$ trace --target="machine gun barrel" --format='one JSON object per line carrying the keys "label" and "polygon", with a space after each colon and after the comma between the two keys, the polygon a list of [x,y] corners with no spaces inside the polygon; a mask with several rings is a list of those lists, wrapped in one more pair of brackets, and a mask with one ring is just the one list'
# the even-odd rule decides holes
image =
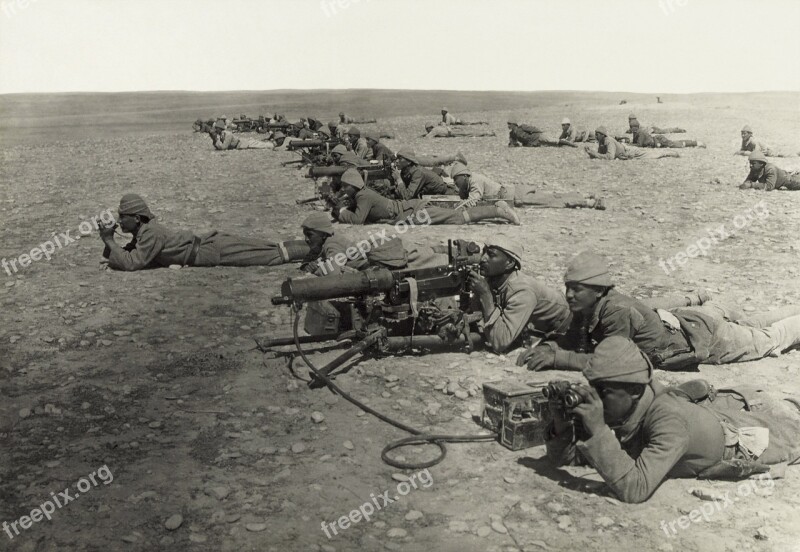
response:
{"label": "machine gun barrel", "polygon": [[322,147],[325,143],[324,141],[317,139],[308,139],[304,140],[290,140],[288,149],[312,148],[315,147]]}
{"label": "machine gun barrel", "polygon": [[394,286],[394,277],[391,271],[384,269],[377,269],[355,273],[349,273],[321,278],[288,279],[282,284],[281,295],[271,299],[273,305],[290,304],[296,301],[316,301],[370,294],[376,292],[386,292]]}

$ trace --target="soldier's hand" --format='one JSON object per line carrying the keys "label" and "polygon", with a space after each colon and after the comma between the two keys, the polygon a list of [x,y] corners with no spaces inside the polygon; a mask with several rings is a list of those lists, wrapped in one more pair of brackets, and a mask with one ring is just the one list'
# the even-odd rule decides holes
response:
{"label": "soldier's hand", "polygon": [[545,342],[528,349],[519,356],[517,360],[517,366],[525,365],[530,371],[538,371],[547,369],[551,369],[555,367],[555,354],[557,346],[552,342]]}
{"label": "soldier's hand", "polygon": [[581,421],[584,428],[591,437],[601,431],[606,424],[604,418],[604,411],[602,399],[594,388],[578,384],[574,384],[571,388],[583,398],[583,402],[573,409],[572,411]]}
{"label": "soldier's hand", "polygon": [[491,290],[489,285],[485,278],[473,270],[470,270],[468,274],[468,283],[469,289],[475,293],[479,297],[483,297],[487,295],[491,296]]}
{"label": "soldier's hand", "polygon": [[97,228],[101,239],[106,239],[113,238],[117,224],[107,226],[101,225]]}

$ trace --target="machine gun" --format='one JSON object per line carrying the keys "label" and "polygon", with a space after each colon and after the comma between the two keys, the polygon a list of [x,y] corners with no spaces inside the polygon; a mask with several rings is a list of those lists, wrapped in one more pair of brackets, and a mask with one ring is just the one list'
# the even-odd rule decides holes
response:
{"label": "machine gun", "polygon": [[[371,268],[361,272],[295,280],[290,278],[282,284],[281,295],[272,298],[273,305],[291,305],[297,316],[294,327],[294,337],[266,339],[258,344],[261,349],[296,344],[300,352],[299,344],[350,339],[354,346],[320,369],[319,373],[327,375],[357,355],[366,352],[377,355],[417,348],[433,348],[441,346],[462,347],[469,351],[483,340],[474,325],[483,315],[471,311],[471,294],[467,285],[469,271],[478,269],[480,247],[474,242],[451,239],[448,243],[448,261],[446,265],[417,269],[389,270],[385,268]],[[304,302],[310,303],[303,328],[310,335],[301,337],[296,334],[300,310]],[[313,374],[309,387],[315,388],[324,386]]]}
{"label": "machine gun", "polygon": [[330,151],[337,145],[342,142],[337,139],[326,140],[318,139],[307,139],[303,140],[290,140],[287,146],[287,150],[296,152],[302,157],[298,160],[283,162],[281,166],[286,166],[297,163],[320,166],[325,165],[330,162]]}

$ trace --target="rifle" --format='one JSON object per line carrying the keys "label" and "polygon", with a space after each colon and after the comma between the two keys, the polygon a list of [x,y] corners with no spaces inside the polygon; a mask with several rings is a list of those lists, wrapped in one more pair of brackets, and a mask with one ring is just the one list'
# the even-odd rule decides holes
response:
{"label": "rifle", "polygon": [[[400,352],[413,347],[433,348],[442,346],[463,347],[470,352],[482,339],[475,325],[482,315],[471,311],[471,294],[467,286],[469,271],[478,269],[480,248],[477,243],[460,240],[448,240],[448,264],[428,268],[393,270],[374,267],[361,272],[295,280],[289,278],[282,284],[281,295],[271,298],[273,305],[291,305],[298,318],[304,302],[310,303],[303,327],[309,336],[300,337],[295,333],[295,337],[266,339],[258,345],[262,349],[293,344],[351,340],[354,346],[318,371],[326,376],[353,357],[368,351],[376,355]],[[322,387],[321,381],[312,375],[311,388]],[[456,296],[458,297],[456,309],[444,302]]]}

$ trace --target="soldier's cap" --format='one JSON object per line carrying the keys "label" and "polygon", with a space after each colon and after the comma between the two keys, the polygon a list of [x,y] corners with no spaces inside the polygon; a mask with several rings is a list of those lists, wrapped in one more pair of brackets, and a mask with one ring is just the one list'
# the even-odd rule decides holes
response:
{"label": "soldier's cap", "polygon": [[331,153],[342,154],[348,153],[348,151],[346,147],[342,144],[337,144],[331,151]]}
{"label": "soldier's cap", "polygon": [[195,123],[199,123],[201,124],[203,123],[202,119],[198,118],[195,122]]}
{"label": "soldier's cap", "polygon": [[467,166],[460,162],[454,162],[450,169],[450,178],[454,178],[458,176],[466,175],[470,175],[472,174],[470,170]]}
{"label": "soldier's cap", "polygon": [[432,123],[426,123],[425,126],[426,131],[429,131],[434,128],[435,125]]}
{"label": "soldier's cap", "polygon": [[629,127],[632,128],[639,128],[640,126],[640,124],[638,120],[636,119],[632,119],[630,120],[629,121]]}
{"label": "soldier's cap", "polygon": [[375,142],[379,142],[380,141],[380,137],[378,133],[371,131],[369,131],[364,134],[364,138],[368,140],[371,140]]}
{"label": "soldier's cap", "polygon": [[342,111],[340,113],[339,111],[339,116],[342,117],[346,114]]}
{"label": "soldier's cap", "polygon": [[570,262],[567,268],[564,278],[565,283],[578,283],[609,288],[614,286],[610,272],[606,262],[602,257],[589,251],[585,251],[576,255]]}
{"label": "soldier's cap", "polygon": [[629,121],[631,119],[637,119],[637,116],[635,114],[631,113],[631,115],[630,113],[628,117]]}
{"label": "soldier's cap", "polygon": [[309,215],[301,224],[302,228],[318,231],[326,234],[330,236],[334,234],[333,228],[329,214],[320,212],[316,212]]}
{"label": "soldier's cap", "polygon": [[761,151],[753,151],[749,156],[749,162],[752,162],[751,163],[755,161],[761,162],[765,164],[767,163],[767,159]]}
{"label": "soldier's cap", "polygon": [[332,121],[328,123],[328,127],[331,129],[335,129],[337,128],[339,124],[338,121]]}
{"label": "soldier's cap", "polygon": [[330,136],[330,131],[323,126],[313,131],[319,134],[323,134],[327,136]]}
{"label": "soldier's cap", "polygon": [[499,234],[489,238],[485,243],[485,247],[498,249],[502,251],[510,257],[517,263],[517,267],[521,268],[522,261],[521,257],[524,250],[522,244],[514,240],[503,234]]}
{"label": "soldier's cap", "polygon": [[353,126],[352,126],[347,130],[347,134],[351,135],[352,136],[361,136],[361,132],[357,127]]}
{"label": "soldier's cap", "polygon": [[605,136],[609,135],[608,134],[606,127],[601,125],[595,129],[595,134],[601,134]]}
{"label": "soldier's cap", "polygon": [[561,123],[562,125],[567,124],[567,125],[571,124],[571,123],[570,119],[565,117],[565,118],[562,119]]}
{"label": "soldier's cap", "polygon": [[143,198],[139,195],[134,193],[129,193],[122,196],[118,210],[119,215],[138,215],[145,216],[151,219],[156,218],[149,209]]}
{"label": "soldier's cap", "polygon": [[217,120],[214,124],[214,128],[224,130],[227,128],[226,127],[225,123],[221,120]]}
{"label": "soldier's cap", "polygon": [[447,107],[442,107],[441,111],[445,112],[449,112],[448,111]]}
{"label": "soldier's cap", "polygon": [[346,170],[343,174],[341,178],[341,183],[350,185],[354,187],[359,190],[364,188],[364,183],[363,179],[358,171],[354,167]]}
{"label": "soldier's cap", "polygon": [[617,382],[647,384],[651,382],[653,375],[653,367],[651,361],[637,346],[634,342],[625,337],[615,335],[603,339],[596,347],[583,371],[583,374],[590,383],[601,381],[606,382],[612,381]]}
{"label": "soldier's cap", "polygon": [[348,151],[341,156],[339,163],[339,165],[346,165],[344,164],[350,165],[356,167],[362,164],[361,160],[352,152]]}
{"label": "soldier's cap", "polygon": [[278,131],[274,133],[272,138],[276,140],[283,138],[287,137],[286,136],[283,132],[279,131]]}
{"label": "soldier's cap", "polygon": [[416,153],[412,150],[401,150],[396,153],[396,157],[405,159],[416,165],[420,164],[419,163],[416,157]]}
{"label": "soldier's cap", "polygon": [[516,118],[510,117],[509,117],[507,121],[507,124],[516,125],[518,126],[518,121]]}
{"label": "soldier's cap", "polygon": [[747,132],[752,134],[753,132],[752,128],[748,125],[746,125],[742,128],[742,132]]}

